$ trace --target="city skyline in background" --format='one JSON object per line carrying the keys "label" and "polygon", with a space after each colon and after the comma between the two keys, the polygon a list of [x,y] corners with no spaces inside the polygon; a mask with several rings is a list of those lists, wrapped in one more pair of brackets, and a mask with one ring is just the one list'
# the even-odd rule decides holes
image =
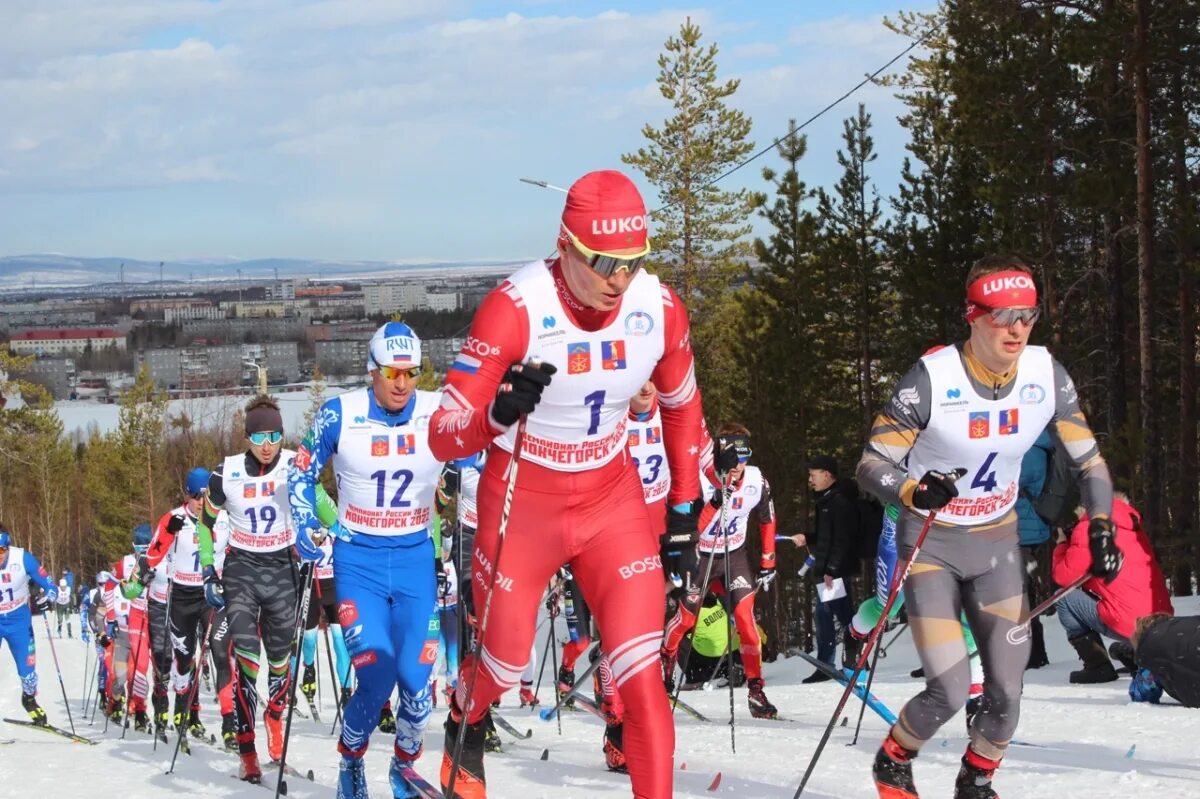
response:
{"label": "city skyline in background", "polygon": [[[867,0],[853,4],[767,2],[750,5],[721,0],[691,6],[514,0],[508,3],[261,0],[253,4],[188,0],[115,0],[101,8],[81,0],[0,9],[0,104],[8,111],[0,145],[0,256],[53,253],[146,260],[295,259],[385,263],[518,262],[550,251],[562,195],[517,182],[525,176],[564,186],[591,168],[621,168],[620,155],[643,146],[642,125],[659,125],[672,111],[655,84],[663,44],[689,15],[718,48],[719,78],[743,81],[729,103],[753,118],[752,140],[761,149],[786,132],[788,118],[806,119],[910,44],[881,25],[900,4]],[[863,101],[874,118],[877,158],[870,174],[883,197],[896,191],[906,138],[895,119],[902,107],[887,87],[867,86],[806,128],[810,149],[800,168],[809,187],[831,186],[841,172],[836,160],[844,120]],[[722,182],[729,188],[764,189],[760,169],[780,163],[769,153]],[[652,209],[660,205],[653,189],[629,169]],[[917,2],[906,10],[928,10],[934,3]]]}

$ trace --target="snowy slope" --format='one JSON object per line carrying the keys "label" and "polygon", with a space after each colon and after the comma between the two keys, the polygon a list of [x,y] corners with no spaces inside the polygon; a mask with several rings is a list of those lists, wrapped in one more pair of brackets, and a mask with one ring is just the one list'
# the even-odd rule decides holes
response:
{"label": "snowy slope", "polygon": [[[1035,746],[1012,746],[995,785],[1005,799],[1096,799],[1106,797],[1176,799],[1200,796],[1200,713],[1168,703],[1158,707],[1129,703],[1126,680],[1092,688],[1067,685],[1067,672],[1079,666],[1056,620],[1050,618],[1046,630],[1052,666],[1028,673],[1018,739]],[[231,779],[237,759],[202,745],[193,746],[194,756],[181,756],[174,775],[165,775],[172,751],[162,745],[153,753],[151,737],[129,731],[123,742],[117,729],[102,735],[103,718],[90,725],[81,718],[85,649],[78,639],[54,639],[78,731],[103,742],[92,748],[2,723],[0,739],[17,741],[0,747],[0,797],[56,796],[134,798],[184,794],[200,797],[265,797],[264,789]],[[839,694],[832,684],[799,685],[811,669],[797,657],[766,665],[767,694],[789,721],[753,720],[746,711],[744,689],[735,692],[737,755],[730,752],[728,691],[684,692],[683,697],[717,722],[704,724],[679,716],[676,759],[686,763],[686,770],[676,770],[676,797],[791,797]],[[501,713],[517,727],[535,729],[530,741],[514,741],[502,732],[506,752],[487,756],[490,795],[495,798],[629,797],[628,780],[605,772],[600,752],[601,726],[584,712],[564,716],[561,734],[507,697]],[[836,728],[805,795],[818,799],[869,799],[875,795],[868,772],[886,725],[868,711],[860,745],[848,748],[858,707],[853,705],[849,726]],[[325,690],[324,726],[295,716],[289,762],[315,772],[316,784],[289,779],[290,797],[333,797],[338,758],[328,722],[333,716],[330,692]],[[925,797],[950,797],[965,739],[961,714],[924,750],[916,764],[917,783]],[[907,675],[916,662],[907,632],[882,660],[873,691],[897,710],[920,686]],[[54,724],[69,726],[43,622],[35,618],[41,700]],[[388,736],[376,732],[366,761],[373,797],[388,797],[386,771],[391,749]],[[0,709],[6,717],[25,718],[19,703],[19,684],[8,652],[0,653]],[[436,709],[420,770],[434,782],[441,755],[443,708]],[[205,722],[212,731],[220,730],[211,696],[205,696]],[[1196,601],[1176,601],[1179,612],[1197,613]],[[718,769],[724,777],[715,793],[706,790]],[[548,761],[538,759],[544,748],[550,749]],[[552,693],[543,682],[543,702]],[[266,753],[260,731],[259,753]]]}

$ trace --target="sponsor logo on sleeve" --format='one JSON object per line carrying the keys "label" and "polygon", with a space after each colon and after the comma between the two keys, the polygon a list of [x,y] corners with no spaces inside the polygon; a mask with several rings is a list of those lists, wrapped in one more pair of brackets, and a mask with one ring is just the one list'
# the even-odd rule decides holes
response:
{"label": "sponsor logo on sleeve", "polygon": [[312,455],[309,449],[302,443],[298,450],[293,463],[295,467],[302,471],[306,471],[310,467]]}

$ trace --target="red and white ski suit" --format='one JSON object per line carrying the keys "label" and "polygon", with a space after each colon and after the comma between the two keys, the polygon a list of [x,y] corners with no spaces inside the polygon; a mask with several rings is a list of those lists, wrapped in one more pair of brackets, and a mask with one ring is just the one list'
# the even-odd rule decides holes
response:
{"label": "red and white ski suit", "polygon": [[[481,614],[492,586],[497,586],[481,648],[482,663],[473,694],[466,703],[471,722],[481,720],[492,700],[517,684],[529,656],[540,599],[547,583],[561,565],[568,563],[595,615],[625,707],[625,748],[634,796],[661,799],[672,795],[673,722],[658,666],[664,611],[664,575],[639,476],[627,449],[628,402],[650,378],[658,388],[671,482],[668,504],[690,501],[700,495],[698,455],[702,423],[701,399],[696,385],[686,310],[675,293],[644,271],[634,276],[616,309],[605,314],[584,307],[570,294],[557,262],[534,262],[516,273],[485,297],[460,354],[448,374],[443,403],[429,424],[433,454],[443,462],[490,448],[478,491],[479,524],[473,557],[475,603]],[[500,520],[516,425],[506,430],[491,419],[490,406],[510,366],[535,356],[559,369],[530,416],[502,551],[497,562]],[[465,687],[471,661],[463,663],[459,685]]]}

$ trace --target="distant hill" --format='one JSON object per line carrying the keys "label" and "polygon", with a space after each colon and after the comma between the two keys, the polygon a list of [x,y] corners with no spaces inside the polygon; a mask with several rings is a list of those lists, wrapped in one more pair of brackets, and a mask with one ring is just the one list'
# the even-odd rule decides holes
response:
{"label": "distant hill", "polygon": [[[281,278],[366,279],[427,273],[489,271],[519,263],[522,259],[501,259],[466,262],[435,262],[335,261],[279,258],[244,260],[228,258],[163,261],[162,278],[165,282],[224,281],[238,277],[260,283],[277,275]],[[117,257],[78,257],[55,254],[30,254],[0,257],[0,289],[18,289],[84,286],[120,282],[123,263],[125,283],[144,283],[160,281],[159,262]]]}

